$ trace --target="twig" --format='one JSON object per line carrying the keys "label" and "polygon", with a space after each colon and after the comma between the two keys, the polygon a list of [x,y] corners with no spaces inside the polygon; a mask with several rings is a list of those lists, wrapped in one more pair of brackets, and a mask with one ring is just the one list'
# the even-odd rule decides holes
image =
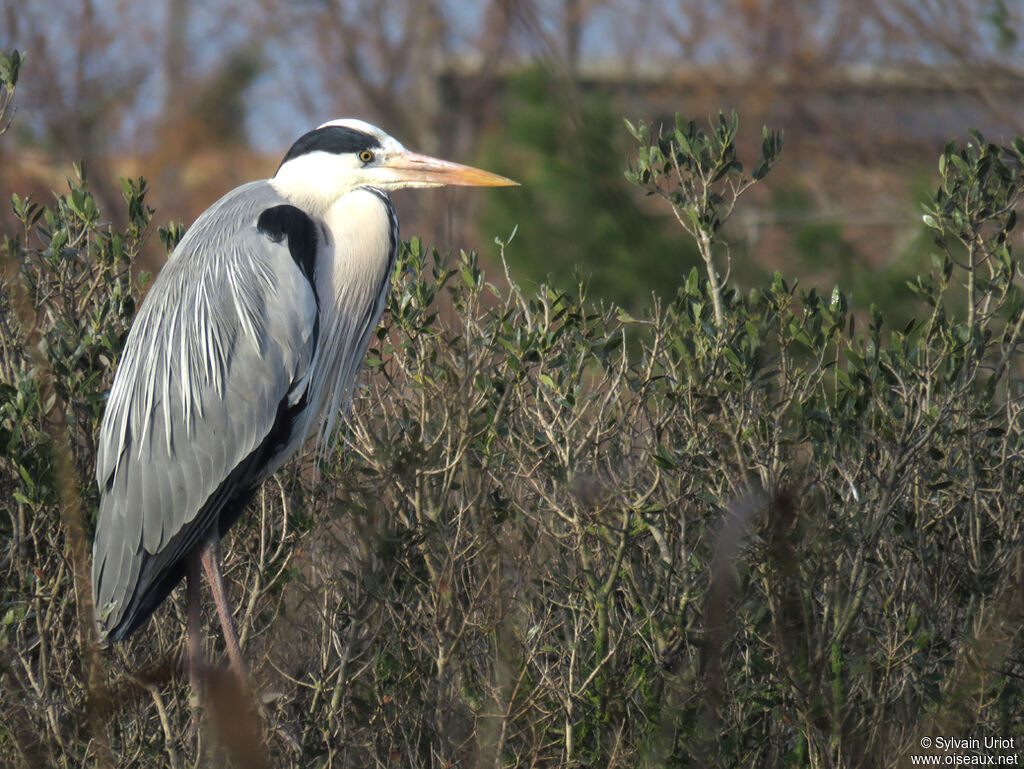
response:
{"label": "twig", "polygon": [[[91,704],[87,708],[88,722],[98,750],[98,766],[113,769],[114,765],[102,707],[96,707],[94,701],[104,693],[104,672],[96,627],[81,496],[77,486],[64,404],[56,392],[52,367],[43,352],[37,316],[22,275],[20,280],[10,280],[11,301],[26,335],[26,351],[32,362],[40,390],[40,402],[47,411],[44,415],[45,429],[52,443],[54,464],[77,600],[79,646],[86,664],[87,678],[86,685],[87,699]],[[0,268],[13,274],[17,273],[17,260],[9,247],[0,254]]]}

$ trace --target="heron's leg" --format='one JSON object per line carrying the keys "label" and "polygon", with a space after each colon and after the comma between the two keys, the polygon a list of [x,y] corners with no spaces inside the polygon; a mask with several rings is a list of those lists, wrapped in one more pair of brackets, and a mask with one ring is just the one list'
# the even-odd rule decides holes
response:
{"label": "heron's leg", "polygon": [[200,630],[201,608],[200,578],[201,573],[200,556],[199,552],[195,551],[188,557],[186,577],[187,585],[187,615],[188,659],[190,683],[195,696],[199,697],[201,681],[200,679],[202,663]]}
{"label": "heron's leg", "polygon": [[220,539],[215,535],[201,546],[201,561],[211,588],[232,668],[244,685],[246,681],[246,673],[232,616],[232,612],[223,581],[220,565]]}

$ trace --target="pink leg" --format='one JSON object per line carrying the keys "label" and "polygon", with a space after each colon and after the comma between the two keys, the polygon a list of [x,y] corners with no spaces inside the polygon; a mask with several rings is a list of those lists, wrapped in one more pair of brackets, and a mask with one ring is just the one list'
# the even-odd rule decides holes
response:
{"label": "pink leg", "polygon": [[188,560],[186,577],[187,583],[187,616],[188,658],[190,683],[195,696],[199,696],[201,683],[200,679],[202,663],[200,632],[201,603],[200,566],[200,556],[195,552]]}
{"label": "pink leg", "polygon": [[233,621],[232,612],[225,589],[220,566],[220,543],[218,537],[214,536],[201,546],[200,556],[214,599],[232,668],[244,686],[246,681],[245,665],[241,653],[238,638]]}

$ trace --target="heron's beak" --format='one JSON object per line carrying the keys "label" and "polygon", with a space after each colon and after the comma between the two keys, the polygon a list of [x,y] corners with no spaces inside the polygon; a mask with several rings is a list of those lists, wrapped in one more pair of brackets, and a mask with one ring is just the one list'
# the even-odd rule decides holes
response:
{"label": "heron's beak", "polygon": [[402,152],[380,166],[389,170],[393,180],[401,186],[487,186],[491,187],[506,186],[519,186],[519,183],[499,175],[476,168],[412,152]]}

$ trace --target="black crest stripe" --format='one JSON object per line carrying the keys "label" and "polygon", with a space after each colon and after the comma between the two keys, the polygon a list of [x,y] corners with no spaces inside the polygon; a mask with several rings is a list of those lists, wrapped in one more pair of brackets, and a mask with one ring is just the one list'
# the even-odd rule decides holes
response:
{"label": "black crest stripe", "polygon": [[373,150],[381,147],[380,143],[376,137],[366,132],[344,126],[332,125],[310,131],[298,139],[289,150],[282,161],[283,163],[302,155],[317,151],[321,151],[335,154],[356,153],[366,149]]}

